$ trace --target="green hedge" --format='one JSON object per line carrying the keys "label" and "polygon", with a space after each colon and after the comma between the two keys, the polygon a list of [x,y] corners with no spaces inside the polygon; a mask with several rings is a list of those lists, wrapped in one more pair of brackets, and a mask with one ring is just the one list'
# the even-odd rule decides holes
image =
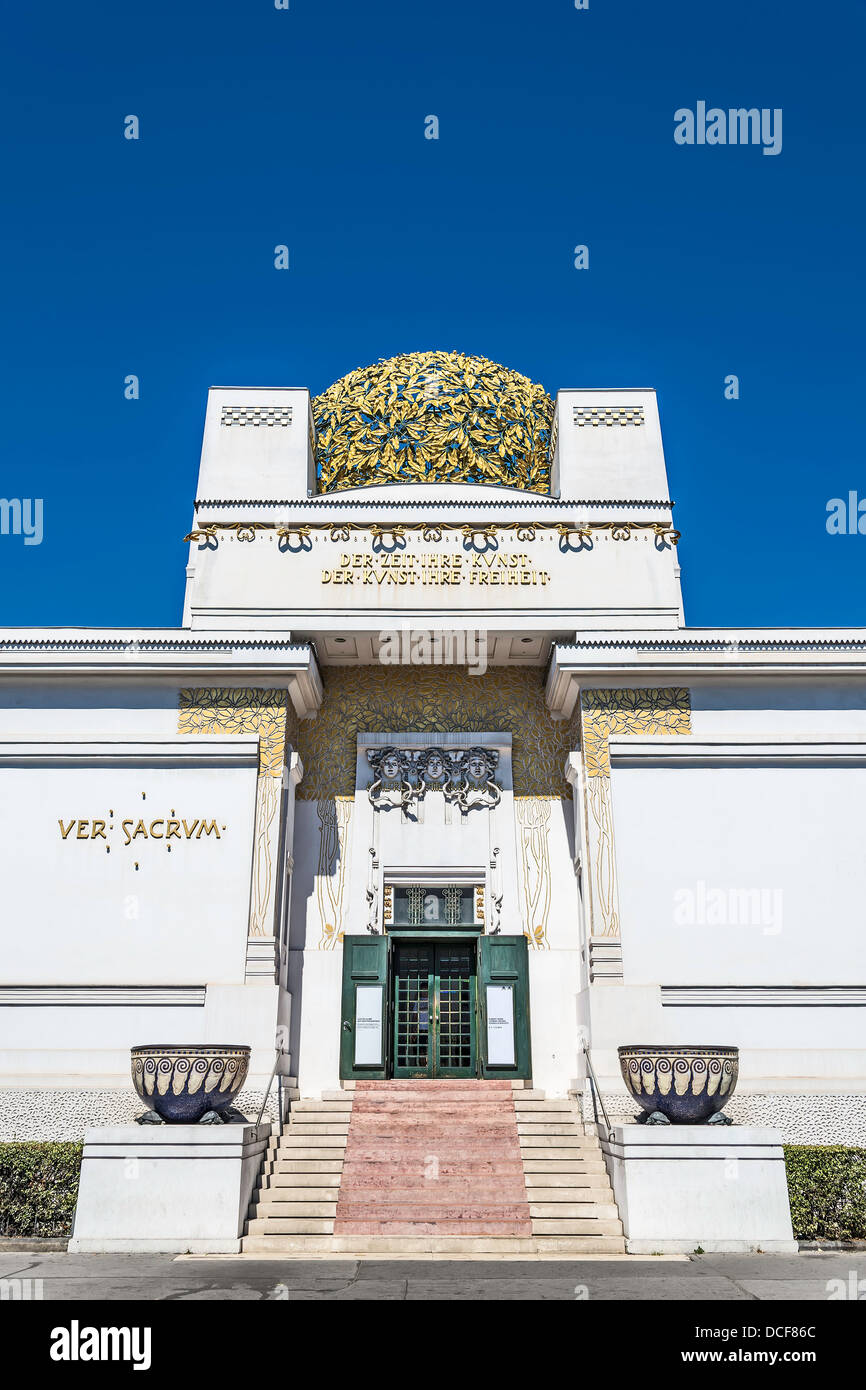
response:
{"label": "green hedge", "polygon": [[846,1240],[866,1237],[866,1149],[840,1146],[785,1145],[784,1152],[794,1236],[802,1240],[817,1239]]}
{"label": "green hedge", "polygon": [[83,1144],[68,1142],[0,1142],[0,1237],[63,1237],[70,1235],[78,1187]]}

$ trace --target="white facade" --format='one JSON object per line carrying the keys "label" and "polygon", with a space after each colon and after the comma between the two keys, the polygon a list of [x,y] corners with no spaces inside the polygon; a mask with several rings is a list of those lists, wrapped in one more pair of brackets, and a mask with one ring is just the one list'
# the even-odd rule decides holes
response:
{"label": "white facade", "polygon": [[[790,1140],[866,1141],[866,871],[858,842],[866,793],[866,630],[699,630],[684,626],[676,545],[656,403],[653,391],[560,391],[549,497],[492,484],[392,484],[318,495],[307,391],[215,389],[210,394],[190,550],[183,626],[170,631],[8,630],[0,633],[0,841],[5,908],[0,1007],[0,1137],[81,1136],[86,1123],[123,1123],[141,1110],[129,1086],[129,1046],[147,1042],[251,1043],[254,1053],[244,1107],[253,1117],[280,1043],[282,1072],[310,1097],[340,1084],[342,938],[382,932],[388,891],[408,879],[477,886],[486,931],[528,939],[533,1081],[551,1095],[584,1094],[587,1041],[611,1116],[630,1121],[634,1111],[620,1079],[615,1047],[628,1043],[736,1043],[741,1051],[739,1088],[728,1112],[743,1122],[778,1126]],[[370,802],[371,752],[392,744],[412,756],[429,749],[495,752],[498,801],[456,814],[441,795],[384,811]],[[420,635],[444,630],[456,644],[448,662]]]}

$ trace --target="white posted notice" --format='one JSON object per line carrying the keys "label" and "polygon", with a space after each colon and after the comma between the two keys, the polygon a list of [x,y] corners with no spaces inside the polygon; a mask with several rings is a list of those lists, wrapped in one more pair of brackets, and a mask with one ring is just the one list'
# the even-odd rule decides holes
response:
{"label": "white posted notice", "polygon": [[515,1065],[514,1010],[514,992],[512,986],[488,985],[486,989],[487,1007],[487,1057],[488,1065]]}
{"label": "white posted notice", "polygon": [[383,985],[358,985],[356,992],[356,1004],[354,1061],[356,1066],[372,1065],[381,1067],[383,1056]]}

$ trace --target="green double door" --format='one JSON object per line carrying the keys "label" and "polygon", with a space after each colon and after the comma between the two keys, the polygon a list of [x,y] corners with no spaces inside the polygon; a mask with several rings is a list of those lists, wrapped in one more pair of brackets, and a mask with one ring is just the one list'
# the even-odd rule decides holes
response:
{"label": "green double door", "polygon": [[392,974],[393,986],[393,1025],[392,1052],[394,1077],[470,1077],[476,1074],[476,942],[435,943],[395,942]]}
{"label": "green double door", "polygon": [[340,1075],[343,1079],[495,1077],[529,1078],[531,1074],[527,941],[521,936],[466,935],[427,941],[419,935],[348,937],[344,939],[340,1056]]}

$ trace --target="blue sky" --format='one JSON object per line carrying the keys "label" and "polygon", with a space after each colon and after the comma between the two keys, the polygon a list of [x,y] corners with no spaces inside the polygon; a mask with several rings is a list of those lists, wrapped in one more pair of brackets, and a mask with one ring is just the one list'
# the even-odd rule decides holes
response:
{"label": "blue sky", "polygon": [[[1,497],[44,498],[44,543],[0,536],[0,623],[170,625],[180,622],[185,554],[208,385],[308,385],[315,394],[350,369],[402,351],[439,347],[481,354],[520,370],[546,386],[656,386],[659,396],[690,624],[866,623],[866,537],[826,534],[827,499],[866,489],[861,401],[864,375],[863,4],[732,0],[722,6],[595,0],[582,12],[569,0],[443,0],[418,7],[392,0],[293,0],[287,13],[266,0],[149,0],[147,6],[48,2],[7,11],[0,106],[4,143],[2,433]],[[716,106],[783,108],[783,150],[773,158],[752,147],[676,146],[673,112],[702,100]],[[123,118],[133,112],[142,122],[139,142],[123,140]],[[292,269],[274,270],[273,246],[288,243]],[[590,270],[573,269],[574,245],[590,246]],[[126,374],[141,378],[140,400],[123,399]],[[440,140],[424,140],[424,117],[439,116]],[[724,399],[724,378],[739,376],[740,400]]]}

